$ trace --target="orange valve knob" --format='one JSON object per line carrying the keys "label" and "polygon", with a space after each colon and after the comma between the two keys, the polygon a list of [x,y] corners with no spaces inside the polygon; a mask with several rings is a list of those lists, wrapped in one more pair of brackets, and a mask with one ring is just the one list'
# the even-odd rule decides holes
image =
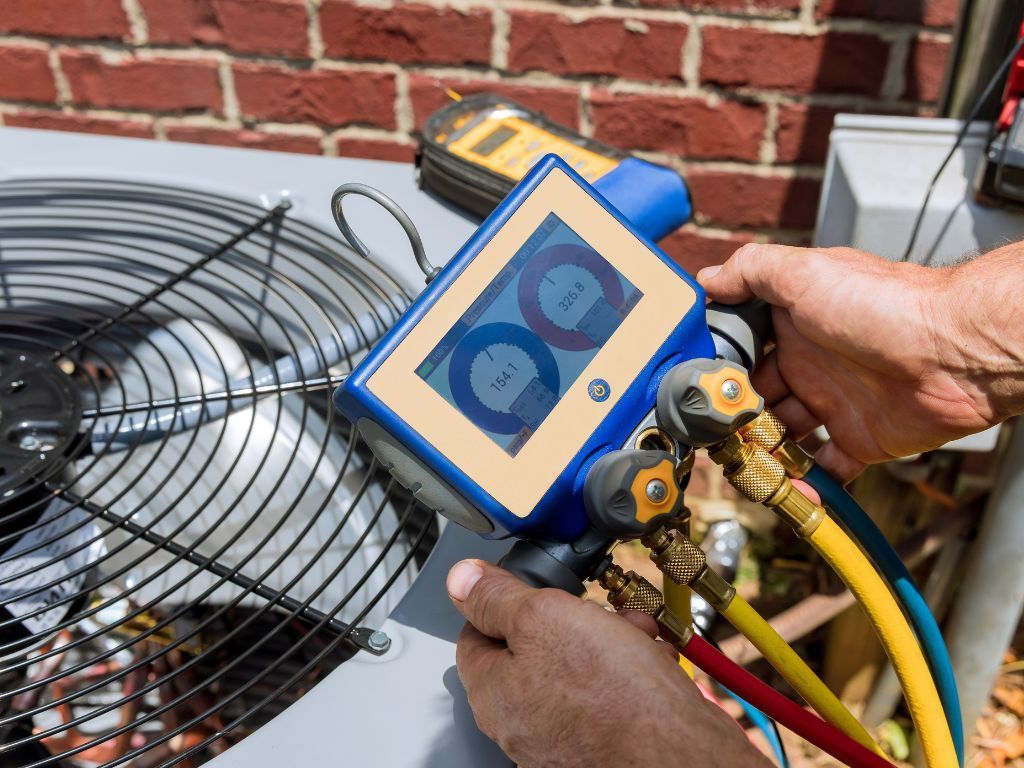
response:
{"label": "orange valve knob", "polygon": [[588,473],[584,487],[584,502],[592,524],[597,531],[613,539],[636,539],[652,531],[680,513],[682,495],[676,480],[676,460],[670,453],[651,450],[622,450],[609,453],[599,459]]}
{"label": "orange valve knob", "polygon": [[657,401],[657,413],[659,424],[683,443],[697,448],[720,442],[757,417],[764,408],[764,401],[751,386],[746,370],[734,363],[724,360],[695,359],[680,364],[671,369],[659,387]]}

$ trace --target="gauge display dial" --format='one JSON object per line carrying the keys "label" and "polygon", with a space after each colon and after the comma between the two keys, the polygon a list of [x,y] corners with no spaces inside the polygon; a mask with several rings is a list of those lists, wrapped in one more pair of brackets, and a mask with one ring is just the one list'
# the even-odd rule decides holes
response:
{"label": "gauge display dial", "polygon": [[523,270],[518,289],[518,298],[521,312],[528,325],[549,344],[565,350],[581,351],[600,347],[610,334],[594,333],[596,329],[591,313],[598,313],[603,317],[618,310],[624,303],[624,290],[618,272],[592,248],[574,244],[560,244],[541,249]]}
{"label": "gauge display dial", "polygon": [[526,327],[503,322],[496,322],[479,326],[462,338],[452,355],[448,373],[448,381],[456,406],[480,428],[502,435],[517,435],[534,420],[537,424],[544,419],[535,419],[535,409],[522,402],[524,394],[540,386],[552,394],[554,402],[560,389],[560,377],[557,363],[548,346]]}
{"label": "gauge display dial", "polygon": [[[642,292],[552,212],[487,284],[482,284],[475,300],[417,368],[415,373],[509,454],[515,456],[531,438],[641,298]],[[590,396],[591,402],[604,402],[607,396]]]}

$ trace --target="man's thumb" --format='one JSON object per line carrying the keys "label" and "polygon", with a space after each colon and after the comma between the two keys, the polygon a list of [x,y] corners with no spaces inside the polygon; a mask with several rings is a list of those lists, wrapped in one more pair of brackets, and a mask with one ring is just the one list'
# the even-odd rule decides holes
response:
{"label": "man's thumb", "polygon": [[710,299],[727,304],[733,304],[751,300],[756,297],[761,298],[776,306],[789,306],[787,295],[792,284],[792,270],[800,265],[796,255],[801,250],[786,246],[750,243],[741,247],[721,266],[708,267],[700,271],[697,277]]}
{"label": "man's thumb", "polygon": [[448,592],[455,606],[468,622],[484,634],[497,639],[506,639],[511,632],[518,613],[527,599],[536,593],[535,589],[528,586],[515,576],[501,568],[481,560],[464,560],[455,564],[449,572],[446,584]]}

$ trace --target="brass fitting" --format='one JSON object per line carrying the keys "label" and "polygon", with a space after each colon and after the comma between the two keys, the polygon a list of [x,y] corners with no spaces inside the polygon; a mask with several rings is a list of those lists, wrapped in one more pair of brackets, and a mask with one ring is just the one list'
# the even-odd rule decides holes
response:
{"label": "brass fitting", "polygon": [[681,654],[695,634],[691,625],[682,621],[680,617],[663,606],[654,617],[658,624],[660,637],[671,644]]}
{"label": "brass fitting", "polygon": [[641,538],[641,543],[650,549],[650,558],[664,574],[674,582],[681,585],[690,585],[701,571],[706,568],[706,554],[688,538],[677,534],[671,534],[660,528],[652,533]]}
{"label": "brass fitting", "polygon": [[787,426],[769,408],[765,408],[759,416],[739,429],[738,433],[745,442],[756,444],[776,458],[782,464],[788,476],[798,479],[804,477],[814,464],[813,457],[805,451],[793,440],[786,436]]}
{"label": "brass fitting", "polygon": [[791,478],[799,479],[804,477],[814,464],[814,458],[791,439],[787,438],[773,450],[772,454],[783,466]]}
{"label": "brass fitting", "polygon": [[735,597],[736,589],[711,568],[705,567],[691,585],[691,589],[702,598],[718,612],[721,613],[727,609]]}
{"label": "brass fitting", "polygon": [[748,499],[758,503],[764,503],[778,491],[786,477],[785,471],[781,464],[759,445],[744,442],[737,434],[733,434],[723,442],[709,448],[709,454],[713,461],[722,466],[726,480]]}
{"label": "brass fitting", "polygon": [[599,576],[599,582],[608,592],[608,602],[617,609],[626,610],[638,610],[653,617],[658,624],[660,636],[681,652],[693,637],[693,628],[665,607],[662,594],[654,585],[633,571],[625,572],[618,565],[612,564]]}
{"label": "brass fitting", "polygon": [[798,535],[805,538],[816,530],[825,517],[824,509],[811,501],[793,486],[781,462],[760,446],[746,443],[737,435],[732,435],[725,441],[709,449],[709,454],[716,463],[722,465],[726,479],[747,498],[771,508],[793,527]]}
{"label": "brass fitting", "polygon": [[780,446],[786,438],[787,429],[785,424],[772,412],[770,408],[765,407],[763,411],[753,420],[739,428],[738,432],[744,441],[756,444],[760,446],[770,453]]}
{"label": "brass fitting", "polygon": [[667,577],[678,584],[690,587],[717,610],[722,612],[731,603],[736,593],[734,588],[719,575],[707,566],[706,554],[686,536],[660,529],[640,539],[651,551],[650,558]]}
{"label": "brass fitting", "polygon": [[612,564],[599,576],[599,584],[608,591],[607,601],[615,608],[621,610],[637,610],[656,618],[658,611],[664,607],[664,600],[660,591],[648,581],[633,571],[625,572],[618,565]]}
{"label": "brass fitting", "polygon": [[810,500],[803,493],[793,486],[788,478],[784,478],[784,482],[774,495],[764,503],[782,517],[794,530],[802,538],[806,538],[813,534],[825,519],[826,514],[824,509]]}

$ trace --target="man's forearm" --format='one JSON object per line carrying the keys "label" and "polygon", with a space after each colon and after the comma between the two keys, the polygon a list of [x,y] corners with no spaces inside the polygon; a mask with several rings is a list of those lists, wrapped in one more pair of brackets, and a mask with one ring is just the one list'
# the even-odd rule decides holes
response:
{"label": "man's forearm", "polygon": [[946,317],[936,319],[946,325],[939,342],[946,348],[943,363],[949,366],[981,395],[993,423],[1024,413],[1024,243],[1015,243],[1000,248],[949,270],[941,300]]}

